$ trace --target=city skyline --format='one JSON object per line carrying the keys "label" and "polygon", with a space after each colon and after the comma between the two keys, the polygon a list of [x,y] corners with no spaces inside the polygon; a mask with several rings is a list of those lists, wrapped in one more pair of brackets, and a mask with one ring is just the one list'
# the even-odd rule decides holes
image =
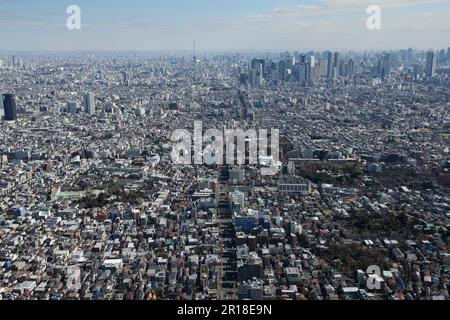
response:
{"label": "city skyline", "polygon": [[[51,1],[41,1],[37,3],[27,0],[11,1],[3,0],[0,7],[2,51],[166,51],[191,50],[193,39],[197,44],[197,51],[240,51],[309,49],[314,50],[376,50],[414,47],[425,50],[431,48],[448,47],[447,35],[450,30],[450,0],[409,0],[381,1],[325,0],[290,1],[228,1],[223,3],[200,0],[187,3],[176,0],[162,2],[134,0],[128,1],[126,6],[117,1],[60,1],[57,6]],[[81,30],[68,30],[65,24],[69,15],[65,12],[70,5],[78,5],[81,10]],[[378,5],[381,10],[381,30],[369,30],[365,24],[369,15],[366,11],[370,5]]]}

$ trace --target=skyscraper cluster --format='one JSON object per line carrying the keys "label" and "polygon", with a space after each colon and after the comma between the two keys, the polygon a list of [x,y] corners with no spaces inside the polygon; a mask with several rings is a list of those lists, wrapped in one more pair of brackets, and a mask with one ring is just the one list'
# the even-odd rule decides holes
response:
{"label": "skyscraper cluster", "polygon": [[241,84],[246,84],[248,79],[248,84],[253,87],[257,87],[266,83],[291,82],[299,83],[304,86],[309,86],[314,79],[324,78],[330,81],[334,80],[340,77],[351,79],[354,75],[355,71],[355,66],[354,59],[350,58],[342,59],[338,52],[325,52],[321,54],[312,52],[304,53],[294,52],[293,54],[287,53],[282,54],[277,63],[270,59],[253,58],[251,61],[248,75],[241,75]]}

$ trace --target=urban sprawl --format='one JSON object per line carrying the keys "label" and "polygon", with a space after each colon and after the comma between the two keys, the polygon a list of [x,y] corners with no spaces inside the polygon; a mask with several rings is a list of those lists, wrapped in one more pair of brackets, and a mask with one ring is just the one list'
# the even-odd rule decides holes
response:
{"label": "urban sprawl", "polygon": [[[389,300],[450,300],[450,48],[426,51],[411,49],[381,52],[310,52],[201,54],[111,53],[0,53],[0,291],[0,300]],[[202,133],[209,129],[255,131],[266,129],[270,137],[262,144],[259,136],[246,137],[243,163],[231,162],[211,163],[194,161],[208,156],[210,139],[203,139],[201,150],[173,150],[178,142],[171,138],[175,130],[194,132],[194,122],[202,122]],[[270,129],[279,130],[278,149],[270,148],[271,137]],[[251,145],[258,145],[258,161],[249,159]],[[174,155],[192,157],[186,164],[174,162]],[[261,174],[267,167],[276,168],[272,175]]]}

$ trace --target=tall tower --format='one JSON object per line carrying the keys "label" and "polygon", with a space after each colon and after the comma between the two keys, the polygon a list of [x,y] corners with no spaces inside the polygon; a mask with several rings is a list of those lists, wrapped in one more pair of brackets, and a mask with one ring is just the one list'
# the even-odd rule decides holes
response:
{"label": "tall tower", "polygon": [[426,77],[430,78],[435,76],[436,72],[436,55],[434,51],[435,50],[431,50],[427,52],[426,61]]}
{"label": "tall tower", "polygon": [[93,93],[91,92],[87,92],[84,96],[83,102],[84,108],[84,112],[90,114],[90,115],[94,115],[96,111],[95,101],[95,97]]}
{"label": "tall tower", "polygon": [[340,64],[339,57],[339,53],[337,52],[335,52],[334,55],[333,73],[333,78],[337,78],[335,77],[339,76]]}
{"label": "tall tower", "polygon": [[3,96],[0,92],[0,121],[3,118],[4,114],[3,98]]}
{"label": "tall tower", "polygon": [[254,58],[256,59],[252,59],[251,63],[250,76],[249,75],[250,81],[250,85],[253,87],[261,86],[264,75],[265,65],[265,61],[262,59],[258,59]]}
{"label": "tall tower", "polygon": [[352,59],[350,59],[348,63],[348,78],[353,78],[354,74],[354,60]]}
{"label": "tall tower", "polygon": [[196,44],[194,39],[193,44],[193,62],[195,63],[197,62],[196,51]]}
{"label": "tall tower", "polygon": [[333,62],[333,55],[331,51],[328,51],[327,54],[327,78],[332,78],[333,72],[334,63]]}
{"label": "tall tower", "polygon": [[13,121],[17,120],[16,102],[13,94],[5,94],[3,95],[4,113],[5,113],[4,120],[7,121]]}

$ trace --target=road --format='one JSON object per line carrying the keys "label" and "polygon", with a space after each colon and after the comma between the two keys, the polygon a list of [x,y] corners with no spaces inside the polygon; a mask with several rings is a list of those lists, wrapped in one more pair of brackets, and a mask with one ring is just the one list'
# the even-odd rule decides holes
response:
{"label": "road", "polygon": [[221,255],[220,260],[218,288],[220,300],[237,300],[237,276],[235,227],[234,224],[232,211],[230,209],[230,200],[228,194],[228,189],[229,169],[226,165],[219,167],[219,173],[218,186],[216,191],[217,211],[220,227],[220,249]]}

